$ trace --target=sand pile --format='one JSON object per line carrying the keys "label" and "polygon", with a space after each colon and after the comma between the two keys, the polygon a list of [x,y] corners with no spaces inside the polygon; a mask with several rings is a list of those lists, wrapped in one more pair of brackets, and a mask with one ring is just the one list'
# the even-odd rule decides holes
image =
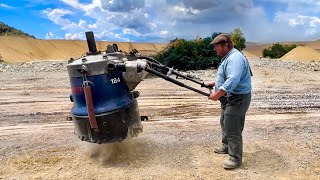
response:
{"label": "sand pile", "polygon": [[247,59],[251,61],[252,60],[257,60],[260,58],[258,56],[254,55],[254,54],[247,51],[242,51],[242,52],[245,56]]}
{"label": "sand pile", "polygon": [[[262,57],[262,53],[263,49],[265,49],[273,45],[275,43],[269,44],[271,43],[267,44],[253,43],[248,42],[246,45],[245,51],[249,52],[259,57]],[[277,43],[284,44],[300,44],[306,46],[308,46],[314,49],[319,51],[320,53],[320,40],[315,40],[317,41],[299,41],[293,42],[295,41],[287,42],[279,42]]]}
{"label": "sand pile", "polygon": [[[29,61],[50,60],[66,60],[70,58],[78,58],[83,54],[88,51],[87,45],[87,41],[75,40],[43,40],[28,38],[18,37],[4,36],[0,36],[0,54],[2,59],[7,62],[25,62]],[[112,45],[113,43],[117,43],[119,49],[125,52],[129,52],[133,49],[138,49],[139,53],[148,54],[153,54],[165,48],[166,44],[137,43],[121,42],[115,42],[98,41],[96,44],[98,50],[104,51],[108,45]]]}
{"label": "sand pile", "polygon": [[282,60],[287,60],[304,61],[320,61],[320,52],[310,47],[306,46],[300,46],[298,47],[293,49],[289,52],[280,58]]}

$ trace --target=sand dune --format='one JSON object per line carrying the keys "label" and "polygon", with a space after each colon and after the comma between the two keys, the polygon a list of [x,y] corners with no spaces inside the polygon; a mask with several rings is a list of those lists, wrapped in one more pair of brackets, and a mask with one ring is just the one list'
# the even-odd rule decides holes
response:
{"label": "sand dune", "polygon": [[[244,50],[253,54],[259,57],[262,57],[262,53],[263,49],[268,48],[268,47],[273,45],[273,43],[267,44],[252,43],[248,43],[247,42],[246,47]],[[316,40],[316,41],[297,42],[283,42],[280,44],[300,44],[306,46],[308,46],[320,52],[320,40]]]}
{"label": "sand dune", "polygon": [[303,61],[320,61],[320,52],[310,47],[306,46],[300,46],[293,49],[289,52],[280,58],[282,60],[286,60]]}
{"label": "sand dune", "polygon": [[251,60],[255,60],[259,59],[259,57],[252,53],[244,50],[242,52],[245,56],[247,59],[251,61]]}
{"label": "sand dune", "polygon": [[[87,44],[85,40],[44,40],[28,38],[8,36],[0,36],[0,60],[3,60],[7,62],[24,62],[31,61],[54,60],[67,60],[71,58],[77,58],[79,57],[88,51]],[[125,52],[129,52],[133,49],[137,49],[140,53],[149,55],[154,54],[162,50],[166,47],[166,43],[159,44],[147,43],[116,42],[97,41],[96,44],[98,50],[104,51],[108,45],[117,44],[119,49]],[[249,60],[259,59],[259,57],[262,57],[262,50],[273,44],[267,44],[247,43],[247,47],[243,51]],[[292,42],[290,43],[300,44],[308,46],[316,51],[320,51],[320,40],[315,41],[305,42]],[[308,56],[308,53],[303,53],[303,50],[295,52],[295,59],[305,61],[305,59],[299,57],[301,56]],[[310,58],[318,61],[317,58]],[[291,56],[290,55],[290,59],[293,60]]]}
{"label": "sand dune", "polygon": [[[0,39],[0,54],[3,60],[7,62],[23,62],[30,61],[53,60],[66,60],[71,58],[78,58],[83,54],[88,51],[87,45],[86,41],[76,40],[43,40],[28,38],[19,37],[1,36]],[[140,53],[149,54],[153,54],[165,48],[166,44],[137,43],[123,42],[115,42],[97,41],[96,44],[98,50],[104,51],[107,47],[107,46],[112,44],[117,43],[119,49],[125,52],[129,52],[133,49],[137,49]]]}

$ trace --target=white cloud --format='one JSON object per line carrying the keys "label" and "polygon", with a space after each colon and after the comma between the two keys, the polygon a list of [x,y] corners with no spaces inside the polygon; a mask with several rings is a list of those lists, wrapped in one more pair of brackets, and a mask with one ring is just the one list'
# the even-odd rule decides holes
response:
{"label": "white cloud", "polygon": [[92,0],[92,3],[88,4],[84,4],[79,2],[79,0],[59,0],[70,6],[76,9],[79,9],[87,13],[95,10],[95,8],[100,8],[101,6],[101,1],[99,0]]}
{"label": "white cloud", "polygon": [[192,14],[199,14],[200,12],[200,10],[192,8],[193,7],[187,8],[183,6],[185,5],[176,5],[178,6],[174,6],[173,9],[176,13],[180,14],[181,12],[183,15]]}
{"label": "white cloud", "polygon": [[125,33],[124,34],[111,32],[107,31],[104,31],[100,33],[95,33],[95,37],[99,38],[106,41],[119,41],[130,42],[130,39],[123,36]]}
{"label": "white cloud", "polygon": [[73,15],[74,13],[69,10],[61,9],[47,9],[42,12],[48,17],[48,18],[56,24],[62,27],[61,28],[61,29],[70,31],[81,30],[96,29],[98,25],[94,24],[87,24],[89,23],[85,20],[81,19],[80,18],[78,23],[74,22],[64,16],[69,15]]}
{"label": "white cloud", "polygon": [[320,17],[318,16],[310,16],[306,15],[301,11],[293,12],[286,11],[282,12],[278,12],[275,17],[273,26],[276,27],[277,24],[277,30],[280,30],[279,35],[283,35],[278,39],[283,40],[291,40],[295,41],[299,40],[312,40],[319,39],[320,33]]}
{"label": "white cloud", "polygon": [[14,8],[6,4],[2,3],[0,3],[0,7],[9,9]]}
{"label": "white cloud", "polygon": [[95,24],[88,24],[86,20],[80,19],[78,25],[78,27],[85,30],[88,29],[93,29],[97,28],[97,25]]}
{"label": "white cloud", "polygon": [[163,37],[165,37],[169,35],[169,32],[167,31],[160,31],[160,35]]}
{"label": "white cloud", "polygon": [[46,34],[46,39],[56,39],[57,37],[54,33],[50,32],[49,32],[47,33]]}
{"label": "white cloud", "polygon": [[103,39],[124,41],[133,40],[140,38],[151,41],[167,41],[176,37],[189,39],[199,37],[206,37],[215,32],[230,32],[236,28],[240,28],[248,41],[264,42],[277,40],[280,41],[310,39],[320,36],[320,14],[320,4],[318,0],[259,0],[267,3],[272,3],[282,7],[281,11],[275,12],[275,16],[270,18],[270,16],[264,7],[256,7],[253,0],[231,0],[227,1],[223,0],[180,0],[166,1],[144,0],[94,0],[90,3],[82,3],[78,0],[59,0],[67,6],[62,9],[48,9],[44,11],[48,18],[69,34],[65,37],[72,38],[82,38],[79,33],[84,31],[93,30],[97,38]]}
{"label": "white cloud", "polygon": [[71,15],[72,13],[71,11],[63,9],[47,9],[42,12],[47,15],[48,18],[56,24],[62,26],[62,27],[66,25],[66,24],[70,24],[72,23],[69,19],[63,18],[65,15]]}
{"label": "white cloud", "polygon": [[320,27],[320,17],[308,17],[306,18],[310,19],[309,23],[311,27],[316,27],[314,28],[319,27]]}
{"label": "white cloud", "polygon": [[289,19],[288,22],[289,20],[289,25],[292,26],[305,25],[313,28],[320,27],[320,18],[318,17],[314,17],[300,15],[294,18]]}
{"label": "white cloud", "polygon": [[124,28],[126,29],[123,29],[122,33],[125,35],[132,35],[138,36],[142,35],[140,34],[134,30],[132,29]]}
{"label": "white cloud", "polygon": [[74,34],[70,33],[65,34],[65,39],[71,40],[75,40],[84,39],[85,36],[84,33],[80,32],[81,33],[72,33]]}
{"label": "white cloud", "polygon": [[113,12],[119,12],[126,13],[132,10],[134,10],[141,9],[145,7],[145,0],[101,0],[101,4],[102,8],[108,11]]}

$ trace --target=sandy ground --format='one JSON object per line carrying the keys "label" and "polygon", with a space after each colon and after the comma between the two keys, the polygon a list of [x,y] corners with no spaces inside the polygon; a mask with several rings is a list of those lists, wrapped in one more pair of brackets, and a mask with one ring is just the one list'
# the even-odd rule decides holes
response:
{"label": "sandy ground", "polygon": [[[70,115],[72,104],[69,100],[69,79],[66,71],[38,72],[0,72],[1,91],[0,98],[0,179],[320,179],[320,83],[319,71],[293,71],[282,68],[253,67],[253,97],[251,106],[248,112],[244,133],[244,161],[241,167],[235,170],[227,171],[223,169],[222,164],[227,155],[218,155],[213,152],[214,147],[220,145],[219,103],[210,101],[205,97],[177,86],[158,78],[146,79],[136,87],[140,94],[138,101],[141,115],[149,116],[149,121],[143,122],[144,130],[138,137],[127,140],[122,143],[99,145],[82,142],[73,134],[73,123],[67,120]],[[214,71],[211,77],[207,76],[201,77],[205,80],[213,79]]]}

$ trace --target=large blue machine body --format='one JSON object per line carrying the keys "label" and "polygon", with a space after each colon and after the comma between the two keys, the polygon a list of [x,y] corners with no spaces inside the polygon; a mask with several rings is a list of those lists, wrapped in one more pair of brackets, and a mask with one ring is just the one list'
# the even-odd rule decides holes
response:
{"label": "large blue machine body", "polygon": [[[81,57],[75,60],[72,57],[68,62],[67,68],[70,80],[72,94],[70,96],[73,106],[71,110],[72,118],[74,125],[75,133],[81,140],[94,143],[107,143],[120,142],[128,138],[134,137],[143,131],[137,100],[139,93],[133,89],[146,77],[147,73],[151,73],[180,86],[207,96],[211,95],[191,87],[169,77],[171,73],[202,85],[206,85],[204,83],[193,79],[187,76],[180,74],[176,71],[163,65],[154,59],[146,57],[139,57],[135,56],[135,51],[130,52],[129,55],[124,55],[118,48],[116,44],[107,47],[106,52],[97,51],[95,42],[93,32],[86,32],[86,35],[89,51]],[[157,70],[158,68],[164,71],[167,71],[167,75]]]}
{"label": "large blue machine body", "polygon": [[[142,79],[136,79],[140,77],[137,73],[137,64],[132,63],[128,71],[125,62],[129,60],[123,56],[125,55],[118,51],[116,45],[108,46],[106,52],[97,51],[95,42],[93,32],[86,32],[86,35],[89,51],[81,57],[75,60],[72,57],[68,62],[67,68],[70,80],[71,90],[70,100],[74,103],[71,110],[72,118],[74,125],[75,133],[81,140],[94,143],[108,143],[119,142],[131,137],[135,137],[142,132],[143,128],[137,102],[138,93],[132,91]],[[122,69],[118,70],[115,65],[122,63]]]}
{"label": "large blue machine body", "polygon": [[[126,107],[134,102],[134,98],[132,94],[129,90],[125,82],[122,77],[122,73],[118,71],[116,72],[91,76],[86,77],[90,84],[91,88],[93,104],[94,104],[94,111],[96,115],[102,114],[117,110]],[[85,95],[83,89],[83,77],[71,77],[70,80],[72,92],[73,106],[71,113],[76,116],[88,116],[88,113],[85,99]]]}
{"label": "large blue machine body", "polygon": [[129,87],[123,72],[116,69],[112,70],[108,67],[109,63],[123,62],[127,59],[123,59],[119,54],[110,54],[112,55],[102,54],[89,55],[69,62],[67,66],[71,88],[71,101],[73,102],[73,106],[71,110],[72,117],[75,129],[75,134],[82,140],[95,143],[109,143],[122,141],[130,137],[137,136],[142,130],[142,126],[137,101],[129,82]]}

